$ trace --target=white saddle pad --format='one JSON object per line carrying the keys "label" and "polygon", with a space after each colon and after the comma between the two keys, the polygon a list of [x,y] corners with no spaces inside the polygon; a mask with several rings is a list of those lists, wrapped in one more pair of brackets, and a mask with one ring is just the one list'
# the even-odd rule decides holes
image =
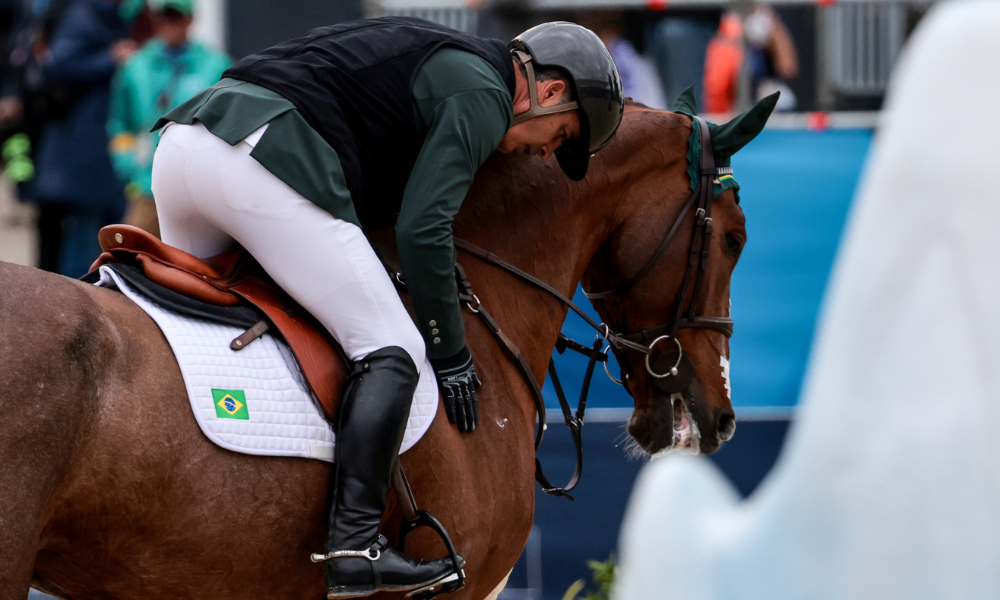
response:
{"label": "white saddle pad", "polygon": [[[100,267],[101,280],[95,285],[119,290],[132,300],[156,322],[171,346],[181,371],[195,418],[205,435],[219,446],[238,452],[259,455],[304,457],[333,462],[335,436],[318,403],[306,385],[298,365],[286,344],[272,335],[266,334],[238,352],[229,348],[232,340],[244,332],[240,328],[212,323],[173,313],[134,290],[109,267]],[[439,398],[437,384],[430,364],[426,363],[421,372],[400,452],[404,452],[416,444],[429,427],[436,413]]]}

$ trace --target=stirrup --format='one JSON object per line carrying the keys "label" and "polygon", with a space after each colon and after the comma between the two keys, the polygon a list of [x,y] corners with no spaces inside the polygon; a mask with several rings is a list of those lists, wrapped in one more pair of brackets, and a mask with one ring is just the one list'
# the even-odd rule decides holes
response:
{"label": "stirrup", "polygon": [[416,517],[411,521],[404,517],[401,522],[398,537],[397,549],[405,554],[406,539],[409,533],[420,527],[428,527],[437,533],[445,545],[453,566],[452,574],[437,582],[427,587],[410,592],[406,597],[411,597],[415,600],[428,600],[438,595],[452,593],[465,587],[465,573],[458,561],[458,556],[452,540],[442,524],[432,515],[428,512],[423,510],[415,510]]}
{"label": "stirrup", "polygon": [[314,553],[310,555],[310,560],[315,563],[319,563],[333,558],[350,557],[356,557],[365,558],[373,562],[378,560],[381,555],[381,548],[389,546],[386,538],[380,534],[374,544],[367,549],[358,551],[350,550],[332,551],[325,554]]}

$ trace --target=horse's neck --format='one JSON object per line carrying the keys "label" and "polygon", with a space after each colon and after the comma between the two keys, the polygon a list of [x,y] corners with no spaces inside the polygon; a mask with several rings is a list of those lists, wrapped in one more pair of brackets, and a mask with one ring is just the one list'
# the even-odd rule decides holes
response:
{"label": "horse's neck", "polygon": [[[610,207],[591,183],[572,183],[560,174],[551,174],[543,184],[500,187],[491,175],[486,177],[487,184],[473,189],[474,206],[457,223],[456,234],[549,284],[568,297],[572,297],[587,265],[607,235]],[[568,310],[564,305],[547,293],[519,278],[481,260],[459,252],[459,260],[466,270],[475,293],[525,355],[540,382]]]}
{"label": "horse's neck", "polygon": [[[581,182],[572,182],[560,173],[555,159],[539,166],[537,158],[514,155],[495,156],[480,173],[456,222],[456,234],[542,280],[571,298],[588,266],[610,235],[636,210],[649,210],[632,199],[686,197],[686,141],[690,131],[690,120],[679,115],[629,107],[616,140],[591,162],[590,175]],[[477,294],[512,339],[519,344],[537,377],[541,380],[568,309],[549,294],[481,260],[458,253]],[[667,182],[677,189],[670,193],[657,187]]]}

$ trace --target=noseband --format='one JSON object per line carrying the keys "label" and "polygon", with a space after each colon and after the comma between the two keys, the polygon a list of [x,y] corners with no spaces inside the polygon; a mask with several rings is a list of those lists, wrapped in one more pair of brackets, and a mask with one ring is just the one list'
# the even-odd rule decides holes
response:
{"label": "noseband", "polygon": [[[733,320],[729,317],[714,317],[697,315],[697,306],[705,273],[708,267],[713,220],[711,214],[714,195],[713,180],[721,175],[732,174],[732,167],[716,167],[710,131],[705,120],[697,116],[693,118],[701,133],[700,174],[699,182],[658,248],[644,266],[628,280],[607,291],[584,294],[589,299],[603,301],[610,297],[623,294],[630,289],[652,269],[678,232],[687,214],[695,208],[695,223],[686,267],[681,286],[671,308],[672,321],[633,333],[618,333],[621,339],[647,347],[645,366],[656,387],[667,393],[679,392],[687,386],[693,376],[693,366],[685,355],[677,334],[680,329],[701,328],[714,330],[730,338],[733,332]],[[662,342],[668,343],[667,350],[658,356],[651,366],[650,361],[655,349]],[[623,361],[621,366],[624,381],[630,380],[630,368],[627,361]],[[690,286],[691,292],[688,302],[683,302]],[[629,386],[612,377],[618,383]]]}

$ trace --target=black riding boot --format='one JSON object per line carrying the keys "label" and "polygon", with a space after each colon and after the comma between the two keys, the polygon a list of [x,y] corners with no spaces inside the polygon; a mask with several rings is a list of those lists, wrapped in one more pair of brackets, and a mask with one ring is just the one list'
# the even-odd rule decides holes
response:
{"label": "black riding boot", "polygon": [[376,351],[357,363],[339,411],[328,536],[324,555],[313,555],[314,560],[323,560],[329,599],[365,596],[381,591],[403,591],[418,590],[456,577],[451,561],[445,558],[428,561],[413,558],[391,548],[379,531],[391,478],[391,469],[399,450],[418,378],[418,373],[410,356],[401,347],[388,347]]}

